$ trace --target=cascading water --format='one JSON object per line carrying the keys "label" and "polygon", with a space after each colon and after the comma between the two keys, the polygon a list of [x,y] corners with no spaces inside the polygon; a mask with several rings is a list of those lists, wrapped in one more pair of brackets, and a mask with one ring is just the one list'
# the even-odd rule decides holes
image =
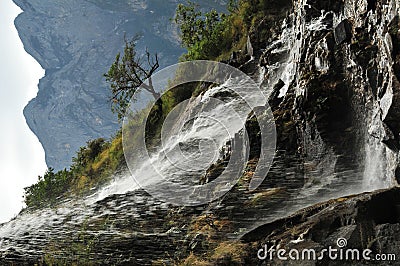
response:
{"label": "cascading water", "polygon": [[[393,94],[389,88],[385,93],[379,101],[374,101],[372,96],[368,96],[369,102],[362,111],[366,116],[364,125],[354,120],[353,124],[368,129],[364,136],[362,129],[355,137],[361,144],[359,151],[355,151],[361,159],[358,167],[352,165],[353,169],[344,168],[338,159],[342,154],[336,154],[320,137],[310,138],[313,134],[310,126],[306,124],[305,137],[302,141],[305,157],[304,171],[305,184],[302,190],[299,190],[299,198],[290,204],[302,207],[306,205],[336,197],[394,186],[394,172],[398,163],[397,154],[383,143],[387,132],[382,122],[385,117],[385,113],[390,107]],[[303,96],[307,99],[306,80],[301,78],[305,71],[316,71],[322,75],[330,71],[331,63],[329,57],[331,46],[327,38],[320,37],[334,30],[343,21],[348,18],[354,20],[355,27],[363,27],[360,14],[367,11],[367,1],[356,2],[347,0],[341,12],[320,10],[320,16],[307,19],[309,10],[315,13],[316,8],[306,1],[296,1],[293,12],[284,22],[280,38],[269,46],[265,53],[281,59],[268,67],[265,83],[272,87],[280,79],[284,84],[280,90],[279,97],[285,97],[290,86],[294,86],[296,97]],[[370,11],[371,19],[369,29],[377,28],[373,36],[374,44],[378,45],[380,72],[387,78],[382,83],[390,88],[393,75],[392,65],[390,57],[391,50],[388,35],[385,31],[385,24],[393,19],[399,10],[398,4],[393,1],[384,7],[384,12],[388,16],[380,21],[380,26],[375,15]],[[368,80],[356,80],[363,76],[362,67],[356,64],[350,50],[350,44],[344,44],[347,46],[348,56],[343,64],[347,66],[348,75],[355,86],[363,86],[356,84],[368,83]],[[307,43],[315,42],[316,37],[321,38],[314,46],[308,47]],[[310,60],[313,65],[305,65],[306,60]],[[353,119],[359,119],[356,114]]]}
{"label": "cascading water", "polygon": [[[176,132],[167,139],[162,148],[149,157],[149,161],[142,161],[142,167],[138,167],[135,175],[143,175],[150,180],[157,178],[149,175],[148,166],[153,165],[167,178],[180,182],[185,182],[192,186],[199,183],[200,177],[205,174],[207,167],[219,159],[219,150],[242,129],[250,111],[246,101],[242,98],[232,93],[232,89],[242,92],[246,89],[246,81],[234,79],[229,79],[226,83],[208,90],[205,94],[189,101],[182,115],[185,123],[175,128]],[[60,237],[77,235],[80,231],[75,231],[74,227],[109,215],[117,215],[119,211],[125,210],[120,219],[144,218],[139,215],[141,202],[147,202],[149,208],[168,210],[168,205],[160,202],[155,205],[155,200],[145,199],[140,195],[136,195],[134,191],[140,189],[130,174],[117,177],[108,185],[84,199],[71,199],[62,204],[56,209],[47,208],[37,211],[23,213],[14,220],[1,227],[0,232],[2,239],[0,243],[0,252],[7,253],[10,249],[14,252],[29,254],[29,256],[42,255],[41,251],[36,254],[36,250],[41,250],[53,241],[60,241]],[[188,176],[188,168],[195,157],[204,159],[196,171],[192,171],[193,176]],[[261,101],[254,92],[246,96],[248,100]],[[115,235],[125,235],[117,230],[111,230],[106,234]],[[202,145],[209,146],[209,140],[214,144],[204,152]],[[224,95],[223,100],[218,100],[214,98],[217,94]],[[184,156],[176,153],[176,149],[183,150]],[[35,232],[34,241],[28,232]],[[107,202],[107,209],[103,205],[103,201]],[[182,163],[187,168],[181,168]],[[123,197],[121,202],[116,201]],[[236,118],[231,115],[238,114]],[[100,232],[92,232],[97,235]]]}
{"label": "cascading water", "polygon": [[[369,20],[368,30],[375,28],[372,45],[377,45],[379,53],[377,61],[379,72],[384,78],[378,90],[378,97],[364,87],[370,81],[351,49],[351,43],[340,43],[344,69],[340,69],[348,79],[353,94],[362,99],[351,104],[361,106],[354,113],[352,126],[342,131],[351,131],[354,126],[361,127],[354,138],[359,147],[356,167],[343,164],[343,154],[338,153],[333,144],[327,141],[326,132],[319,132],[316,115],[305,119],[300,112],[309,114],[310,110],[301,110],[301,99],[305,101],[312,97],[307,86],[311,76],[324,75],[338,70],[332,70],[332,47],[340,44],[333,44],[335,28],[346,18],[352,19],[353,28],[362,27],[367,6],[366,1],[346,1],[343,11],[318,11],[305,0],[294,1],[294,12],[285,19],[280,36],[265,49],[262,56],[268,63],[266,67],[259,67],[257,80],[265,96],[269,96],[279,83],[279,98],[285,100],[292,92],[296,98],[292,115],[304,122],[298,129],[301,133],[299,152],[302,156],[301,167],[289,167],[285,159],[278,156],[267,178],[272,178],[272,191],[285,191],[282,195],[273,196],[260,211],[255,208],[254,217],[237,217],[240,228],[234,233],[235,237],[259,223],[269,222],[312,204],[336,197],[388,187],[394,184],[394,173],[398,163],[397,153],[382,143],[390,137],[383,121],[387,116],[393,103],[393,75],[390,43],[384,29],[384,24],[393,19],[400,7],[396,0],[382,7],[387,17],[379,23],[371,9],[366,13]],[[169,215],[170,205],[144,193],[129,174],[125,174],[98,191],[83,199],[68,199],[56,209],[47,208],[36,211],[26,211],[10,222],[0,227],[0,254],[9,253],[35,257],[43,255],[45,249],[58,245],[68,236],[71,242],[80,239],[82,223],[86,226],[86,231],[96,239],[113,242],[126,238],[151,237],[139,243],[143,246],[164,237],[169,238],[177,231],[187,229],[165,228],[163,217]],[[231,92],[237,90],[246,94],[242,81],[231,77],[224,84],[210,88],[207,92],[185,103],[177,113],[172,112],[174,123],[165,126],[171,131],[163,141],[163,146],[147,158],[139,161],[133,172],[138,177],[152,185],[158,178],[149,167],[154,166],[168,181],[185,183],[188,187],[197,185],[209,166],[221,159],[220,149],[241,130],[251,110],[241,96]],[[101,219],[113,221],[101,231],[94,225]],[[262,105],[266,101],[248,92],[246,96]],[[153,219],[158,223],[159,227],[149,224],[144,233],[143,224]],[[222,199],[217,204],[220,209],[226,208],[230,212],[229,206],[223,206]],[[105,249],[105,257],[115,251]],[[248,193],[244,197],[254,199],[252,194]],[[317,103],[323,106],[325,98]]]}
{"label": "cascading water", "polygon": [[[329,62],[323,57],[326,53],[328,46],[324,39],[317,44],[317,50],[310,51],[305,42],[321,32],[332,30],[332,21],[333,13],[322,10],[319,17],[306,21],[306,13],[305,8],[314,8],[305,1],[296,1],[294,11],[284,22],[282,33],[279,39],[270,46],[270,50],[266,50],[271,54],[281,54],[281,60],[272,65],[267,67],[269,69],[267,77],[278,77],[268,82],[269,86],[276,84],[276,80],[282,80],[284,84],[280,91],[279,97],[285,97],[290,86],[294,86],[297,97],[301,95],[306,97],[307,92],[304,88],[304,80],[300,79],[301,68],[305,66],[302,57],[303,55],[310,56],[311,53],[315,55],[314,63],[317,70],[322,73],[327,72],[329,68]],[[300,190],[300,198],[304,198],[304,202],[300,199],[294,205],[298,207],[303,207],[311,202],[311,195],[321,194],[321,190],[325,189],[336,179],[335,168],[337,157],[330,148],[325,145],[322,139],[309,139],[310,133],[307,125],[307,137],[304,138],[304,152],[307,156],[305,164],[305,170],[304,174],[305,184],[303,190]],[[336,194],[315,196],[315,202],[332,197]],[[338,192],[337,196],[344,191]]]}
{"label": "cascading water", "polygon": [[[392,105],[393,96],[392,83],[394,74],[393,71],[393,61],[391,53],[393,49],[390,36],[386,29],[386,24],[394,19],[398,14],[399,6],[397,1],[391,1],[382,6],[381,12],[386,16],[382,19],[378,19],[378,13],[373,10],[368,11],[368,5],[367,1],[362,1],[355,6],[353,1],[348,1],[344,7],[344,12],[340,16],[336,17],[336,25],[342,20],[348,18],[355,18],[354,21],[355,26],[366,27],[371,35],[371,44],[377,47],[376,63],[377,67],[377,76],[381,75],[383,79],[377,86],[378,95],[374,97],[374,91],[369,91],[365,110],[366,116],[364,146],[359,148],[365,152],[364,159],[364,166],[363,179],[361,191],[371,191],[390,187],[394,185],[394,174],[398,161],[396,152],[388,148],[384,141],[390,138],[390,131],[384,123],[384,121]],[[356,80],[363,76],[362,66],[357,66],[354,62],[350,55],[348,59],[349,65],[357,69],[349,74],[356,84],[361,82]],[[364,12],[368,12],[367,26],[364,25],[359,14]],[[368,75],[367,80],[363,79],[362,82],[365,84],[369,82],[372,84],[373,82]]]}
{"label": "cascading water", "polygon": [[[363,184],[362,190],[369,191],[386,188],[393,186],[394,175],[397,164],[397,155],[385,145],[382,142],[385,136],[381,133],[385,132],[381,121],[379,117],[379,113],[377,114],[372,113],[372,116],[369,121],[369,129],[365,144],[365,166],[363,176]],[[374,112],[381,111],[379,107],[372,111]]]}
{"label": "cascading water", "polygon": [[[159,189],[156,196],[173,187],[177,188],[173,193],[168,201],[174,201],[182,196],[186,198],[182,205],[187,205],[190,200],[185,197],[194,190],[202,190],[198,184],[201,178],[206,174],[206,170],[220,159],[220,153],[225,144],[239,135],[246,137],[246,133],[241,132],[252,109],[265,105],[267,100],[255,82],[241,72],[227,65],[204,61],[206,68],[218,66],[218,70],[222,73],[230,73],[226,82],[219,86],[213,87],[200,96],[185,101],[177,105],[168,115],[163,123],[161,131],[161,143],[150,153],[144,142],[145,121],[137,126],[132,126],[129,121],[134,121],[137,111],[128,114],[123,127],[124,150],[129,168],[136,183],[147,190],[151,194],[152,190]],[[238,179],[247,160],[240,159],[247,153],[245,149],[238,152],[239,155],[226,166],[226,171],[239,174],[234,179]],[[108,195],[118,193],[124,193],[126,189],[119,186],[111,185],[102,190],[100,194],[103,198]],[[165,72],[172,73],[171,69],[197,67],[189,63],[169,67]],[[274,124],[271,122],[271,139],[268,144],[274,151]],[[181,189],[175,186],[178,181],[186,188],[184,194],[179,194]],[[153,77],[153,82],[159,77],[166,81],[162,70]],[[223,179],[221,186],[225,182],[232,184],[226,188],[234,186],[233,179]],[[273,160],[268,159],[269,154],[263,153],[266,158],[264,168]],[[131,136],[136,135],[143,136],[134,140]],[[148,103],[142,105],[149,111]],[[231,160],[234,155],[234,149],[230,153]],[[204,78],[202,73],[193,72]],[[166,89],[161,86],[161,91]],[[262,170],[256,171],[256,175]]]}

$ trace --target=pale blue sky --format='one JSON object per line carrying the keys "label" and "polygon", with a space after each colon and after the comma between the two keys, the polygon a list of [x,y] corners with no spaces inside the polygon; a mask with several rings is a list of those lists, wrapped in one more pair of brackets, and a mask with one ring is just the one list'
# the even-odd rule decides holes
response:
{"label": "pale blue sky", "polygon": [[44,153],[43,149],[35,135],[31,132],[25,121],[23,114],[23,108],[37,93],[37,86],[39,79],[43,76],[44,72],[36,61],[29,55],[25,51],[16,31],[14,24],[14,19],[22,11],[10,0],[0,0],[0,61],[1,65],[0,78],[0,123],[1,127],[0,134],[0,223],[8,220],[17,214],[21,209],[23,205],[23,188],[37,181],[37,176],[43,174],[46,169]]}

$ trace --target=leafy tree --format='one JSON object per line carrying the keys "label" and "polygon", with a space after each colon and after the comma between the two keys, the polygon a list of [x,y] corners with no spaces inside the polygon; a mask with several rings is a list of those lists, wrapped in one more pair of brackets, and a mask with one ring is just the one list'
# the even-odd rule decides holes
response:
{"label": "leafy tree", "polygon": [[[159,68],[159,63],[157,53],[153,57],[147,49],[144,56],[137,55],[136,44],[137,38],[133,38],[132,40],[127,40],[125,37],[125,46],[123,55],[118,53],[114,62],[108,71],[105,75],[106,81],[110,83],[111,87],[113,107],[112,108],[113,112],[117,113],[119,119],[123,118],[125,111],[128,106],[130,100],[139,89],[143,89],[149,92],[156,99],[160,98],[160,93],[156,92],[153,86],[151,77],[155,71]],[[146,79],[148,83],[145,83]]]}
{"label": "leafy tree", "polygon": [[220,55],[222,50],[227,49],[231,46],[231,39],[226,35],[228,26],[226,15],[213,10],[204,14],[200,11],[198,5],[188,1],[188,4],[179,4],[175,13],[174,21],[178,26],[180,30],[180,35],[182,46],[188,49],[188,54],[186,55],[186,59],[212,59]]}
{"label": "leafy tree", "polygon": [[46,172],[43,177],[39,176],[39,181],[35,184],[29,187],[25,188],[25,202],[28,207],[34,206],[38,207],[53,203],[58,199],[56,198],[60,196],[67,192],[73,177],[72,173],[70,171],[64,170],[55,173],[53,168],[49,168]]}
{"label": "leafy tree", "polygon": [[73,169],[82,171],[82,169],[91,164],[100,153],[106,148],[108,144],[105,140],[104,138],[99,138],[94,140],[88,141],[86,146],[80,148],[75,157],[72,159],[73,163]]}
{"label": "leafy tree", "polygon": [[180,30],[180,36],[183,47],[188,48],[194,45],[202,39],[202,35],[204,27],[204,21],[200,19],[202,15],[201,11],[197,11],[199,5],[193,3],[189,1],[187,5],[181,4],[178,5],[174,19],[175,23],[179,26]]}
{"label": "leafy tree", "polygon": [[229,0],[227,7],[227,8],[230,13],[237,13],[239,9],[239,5],[238,0]]}

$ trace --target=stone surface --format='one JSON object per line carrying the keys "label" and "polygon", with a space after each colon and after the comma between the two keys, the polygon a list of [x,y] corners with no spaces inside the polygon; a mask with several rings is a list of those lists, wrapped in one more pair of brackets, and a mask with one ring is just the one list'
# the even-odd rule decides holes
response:
{"label": "stone surface", "polygon": [[[242,240],[255,246],[261,247],[267,244],[270,248],[273,246],[288,250],[296,249],[301,252],[305,249],[315,249],[319,257],[323,248],[338,248],[337,239],[346,239],[346,244],[344,248],[360,250],[360,255],[364,249],[371,249],[371,259],[377,254],[394,254],[397,260],[380,261],[352,260],[337,261],[330,259],[326,256],[323,260],[303,261],[298,261],[296,265],[358,265],[368,263],[372,265],[395,265],[400,256],[399,248],[400,244],[400,188],[369,193],[328,201],[300,211],[289,217],[267,224],[263,225],[244,235]],[[283,262],[275,257],[271,260],[264,260],[267,265],[278,265]],[[253,262],[255,266],[257,262],[256,250],[253,254]]]}
{"label": "stone surface", "polygon": [[338,45],[342,44],[342,43],[350,41],[350,40],[352,36],[352,27],[351,22],[347,19],[345,19],[337,25],[338,26],[334,29],[334,33],[336,44]]}
{"label": "stone surface", "polygon": [[[35,262],[47,256],[72,260],[71,250],[95,262],[110,258],[107,262],[118,264],[176,264],[186,258],[193,258],[207,265],[358,265],[354,262],[325,260],[297,262],[263,261],[257,260],[257,251],[264,244],[300,249],[311,248],[319,250],[330,245],[335,246],[337,238],[346,238],[349,247],[370,248],[376,253],[398,253],[400,218],[400,188],[393,188],[400,179],[398,142],[396,136],[399,126],[397,70],[398,66],[398,2],[394,0],[376,1],[335,1],[313,0],[295,0],[292,5],[268,9],[276,16],[269,16],[250,33],[255,57],[249,64],[237,54],[233,54],[230,62],[251,74],[271,96],[270,100],[276,121],[277,143],[276,156],[265,180],[256,191],[248,192],[248,185],[256,168],[260,153],[260,127],[251,114],[246,125],[249,135],[251,157],[238,184],[222,198],[205,206],[193,208],[182,208],[166,205],[139,190],[120,195],[113,195],[88,205],[82,205],[80,200],[61,203],[57,209],[27,210],[10,222],[0,227],[0,255],[7,258],[0,262],[26,261]],[[353,37],[340,45],[335,44],[335,27],[345,18],[351,20]],[[215,178],[226,165],[229,156],[208,168],[208,181]],[[235,96],[222,90],[213,95],[222,100]],[[240,253],[225,242],[240,239]],[[274,25],[266,30],[266,25]],[[116,181],[116,185],[126,184]]]}

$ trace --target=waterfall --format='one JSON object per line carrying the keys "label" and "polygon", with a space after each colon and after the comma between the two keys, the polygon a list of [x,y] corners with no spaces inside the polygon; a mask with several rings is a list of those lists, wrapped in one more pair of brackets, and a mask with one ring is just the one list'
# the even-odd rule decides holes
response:
{"label": "waterfall", "polygon": [[372,191],[380,189],[387,188],[393,186],[394,174],[397,164],[397,159],[394,153],[382,144],[380,140],[374,139],[368,139],[365,146],[365,164],[363,180],[363,191]]}
{"label": "waterfall", "polygon": [[[221,155],[221,151],[226,144],[239,134],[246,138],[247,134],[241,132],[244,128],[247,119],[254,107],[265,106],[267,99],[263,92],[253,80],[237,70],[234,70],[229,78],[222,84],[215,86],[198,96],[179,103],[167,116],[162,126],[161,133],[161,144],[149,151],[146,146],[140,146],[141,139],[133,141],[138,145],[132,145],[132,136],[138,132],[144,136],[144,131],[141,127],[146,121],[132,128],[129,123],[133,120],[137,112],[133,112],[125,121],[126,128],[123,132],[124,150],[128,165],[132,175],[115,181],[97,193],[92,199],[100,200],[112,194],[122,194],[139,187],[145,188],[148,192],[154,196],[150,191],[154,191],[156,198],[165,192],[173,189],[175,182],[185,187],[186,194],[173,193],[171,200],[177,200],[179,196],[186,197],[194,191],[200,188],[199,183],[206,174],[207,169],[213,165],[219,160],[225,160]],[[239,178],[239,173],[247,159],[243,161],[241,167],[233,166],[239,163],[232,159],[234,154],[232,150],[231,159],[226,167],[226,172],[237,173]],[[173,66],[153,76],[153,83],[159,77],[165,78],[163,72],[172,73]],[[219,71],[228,73],[234,68],[219,64]],[[239,154],[239,158],[243,157],[248,151],[243,150]],[[266,169],[270,162],[265,162]],[[143,104],[147,109],[149,103]],[[186,198],[185,203],[191,201]],[[162,87],[161,91],[167,89]]]}
{"label": "waterfall", "polygon": [[[364,96],[368,98],[365,108],[361,111],[366,114],[364,124],[354,121],[355,125],[366,128],[365,134],[360,133],[357,137],[362,143],[359,149],[360,165],[361,173],[358,174],[356,169],[351,173],[337,173],[337,159],[339,155],[335,155],[321,139],[312,140],[308,139],[311,133],[308,129],[304,142],[306,151],[305,152],[310,160],[305,162],[305,194],[316,193],[323,188],[328,188],[334,183],[339,187],[346,188],[326,197],[338,196],[348,193],[356,193],[390,187],[394,185],[394,173],[398,162],[397,153],[387,147],[383,142],[387,137],[387,129],[382,122],[392,103],[393,93],[391,89],[393,75],[391,53],[391,39],[385,31],[385,26],[387,22],[392,20],[397,13],[398,5],[394,0],[383,7],[386,18],[379,20],[374,13],[369,12],[369,30],[376,28],[372,38],[379,49],[378,63],[379,67],[379,73],[384,76],[382,87],[386,82],[388,88],[383,96],[376,100],[371,96]],[[314,56],[315,69],[320,73],[328,73],[331,63],[324,58],[329,52],[326,39],[322,39],[315,46],[315,50],[311,50],[306,44],[320,31],[333,30],[346,18],[354,18],[354,27],[362,25],[361,13],[366,12],[367,8],[367,1],[346,1],[342,12],[336,12],[321,10],[320,15],[306,21],[307,13],[306,8],[314,9],[307,1],[294,1],[294,11],[283,23],[281,36],[267,48],[265,53],[280,56],[278,61],[268,66],[267,79],[264,83],[273,84],[280,79],[284,84],[280,91],[279,97],[285,97],[290,85],[294,87],[296,96],[302,95],[307,97],[307,92],[304,88],[304,82],[299,78],[303,66],[301,62],[303,56],[309,57]],[[348,57],[346,63],[348,70],[347,75],[352,78],[352,83],[361,87],[368,82],[368,78],[358,79],[365,76],[361,66],[356,64],[350,50],[350,44],[345,44]],[[352,183],[349,191],[348,182]],[[338,178],[343,180],[341,186]],[[350,179],[349,174],[354,176]]]}
{"label": "waterfall", "polygon": [[[372,45],[376,45],[378,52],[376,57],[378,73],[383,79],[375,90],[379,93],[374,97],[374,92],[370,91],[367,97],[366,110],[366,133],[364,145],[364,168],[362,188],[363,191],[370,191],[390,187],[395,184],[395,171],[398,164],[397,153],[384,144],[384,141],[393,137],[392,133],[385,123],[383,122],[388,114],[390,109],[394,103],[393,80],[394,76],[393,69],[393,59],[391,53],[393,49],[390,36],[386,29],[387,22],[392,21],[397,14],[398,16],[399,5],[397,1],[390,1],[381,7],[384,18],[379,18],[377,12],[369,11],[368,29],[372,34]],[[367,1],[362,1],[357,3],[350,1],[345,5],[343,17],[357,18],[354,25],[362,25],[359,13],[367,11]],[[364,83],[375,82],[367,77]],[[383,96],[378,94],[383,92]],[[364,73],[359,73],[360,76]]]}
{"label": "waterfall", "polygon": [[[366,1],[347,0],[342,11],[317,10],[305,0],[294,1],[293,12],[283,21],[280,35],[264,49],[260,59],[261,65],[255,72],[255,83],[261,87],[261,94],[246,85],[248,80],[226,75],[224,80],[195,97],[180,103],[167,115],[160,134],[162,143],[146,154],[136,146],[126,156],[130,172],[115,177],[110,183],[82,199],[68,199],[53,208],[24,212],[9,223],[0,227],[0,252],[14,251],[35,256],[42,255],[35,250],[51,248],[49,239],[59,244],[67,234],[72,240],[81,239],[77,230],[83,223],[92,234],[106,242],[115,236],[142,240],[139,236],[153,240],[180,230],[187,243],[188,237],[185,233],[191,220],[183,222],[178,229],[167,224],[168,219],[177,215],[192,217],[194,213],[222,215],[232,226],[240,224],[232,232],[235,238],[258,224],[270,222],[311,205],[334,198],[393,186],[399,159],[396,150],[384,143],[397,140],[384,119],[390,117],[394,103],[392,44],[384,28],[399,9],[397,2],[393,0],[382,8],[387,17],[379,21],[372,11],[367,11]],[[211,166],[221,165],[226,170],[236,170],[250,180],[253,165],[246,165],[249,153],[248,147],[240,147],[249,143],[244,126],[254,108],[248,102],[256,103],[257,107],[265,105],[269,96],[276,93],[280,102],[286,104],[282,112],[294,125],[296,141],[301,142],[287,158],[285,151],[277,151],[273,167],[269,168],[268,160],[265,167],[270,170],[259,191],[253,191],[244,185],[248,180],[234,187],[240,176],[234,181],[223,179],[214,192],[199,194],[210,201],[193,201],[190,197],[200,191],[199,187],[206,186],[218,178],[206,176]],[[334,36],[336,27],[347,18],[352,18],[353,28],[364,28],[373,35],[371,45],[377,45],[379,53],[367,63],[377,64],[377,73],[383,77],[375,92],[364,65],[357,60],[350,40],[337,44]],[[322,108],[326,102],[318,97],[326,91],[318,85],[312,96],[310,83],[320,77],[335,78],[338,71],[346,82],[334,79],[329,82],[348,85],[345,105],[339,101],[339,107],[347,106],[352,121],[330,127],[318,122],[337,122],[327,110]],[[178,183],[184,185],[185,193],[171,194],[175,199],[167,198],[163,195]],[[228,161],[234,147],[239,147],[238,158],[247,160],[238,162],[231,169]],[[112,224],[103,232],[98,232],[98,227],[90,231],[90,226],[109,218]],[[334,92],[323,97],[340,96],[336,86],[329,87],[330,83],[326,86]],[[232,191],[227,201],[218,193],[218,189],[223,192]],[[339,69],[333,69],[333,58],[341,60]],[[350,133],[354,135],[350,140],[341,136]],[[326,129],[331,129],[337,134],[332,137]],[[141,222],[148,223],[144,234]],[[173,204],[185,207],[174,210]],[[137,101],[146,108],[148,102]],[[123,135],[124,142],[129,140],[129,135]],[[153,245],[147,241],[138,246]],[[255,63],[258,55],[248,61]],[[280,117],[284,128],[287,121]],[[369,24],[363,25],[365,17]],[[346,149],[347,144],[355,150]],[[318,5],[324,1],[313,1]]]}
{"label": "waterfall", "polygon": [[[371,110],[367,114],[367,132],[365,137],[364,152],[365,152],[362,191],[371,191],[390,187],[394,185],[394,174],[398,163],[397,160],[397,154],[386,146],[383,142],[386,137],[387,132],[381,118],[382,114],[382,110],[379,105],[370,103],[372,104]],[[360,151],[363,151],[362,147]]]}

